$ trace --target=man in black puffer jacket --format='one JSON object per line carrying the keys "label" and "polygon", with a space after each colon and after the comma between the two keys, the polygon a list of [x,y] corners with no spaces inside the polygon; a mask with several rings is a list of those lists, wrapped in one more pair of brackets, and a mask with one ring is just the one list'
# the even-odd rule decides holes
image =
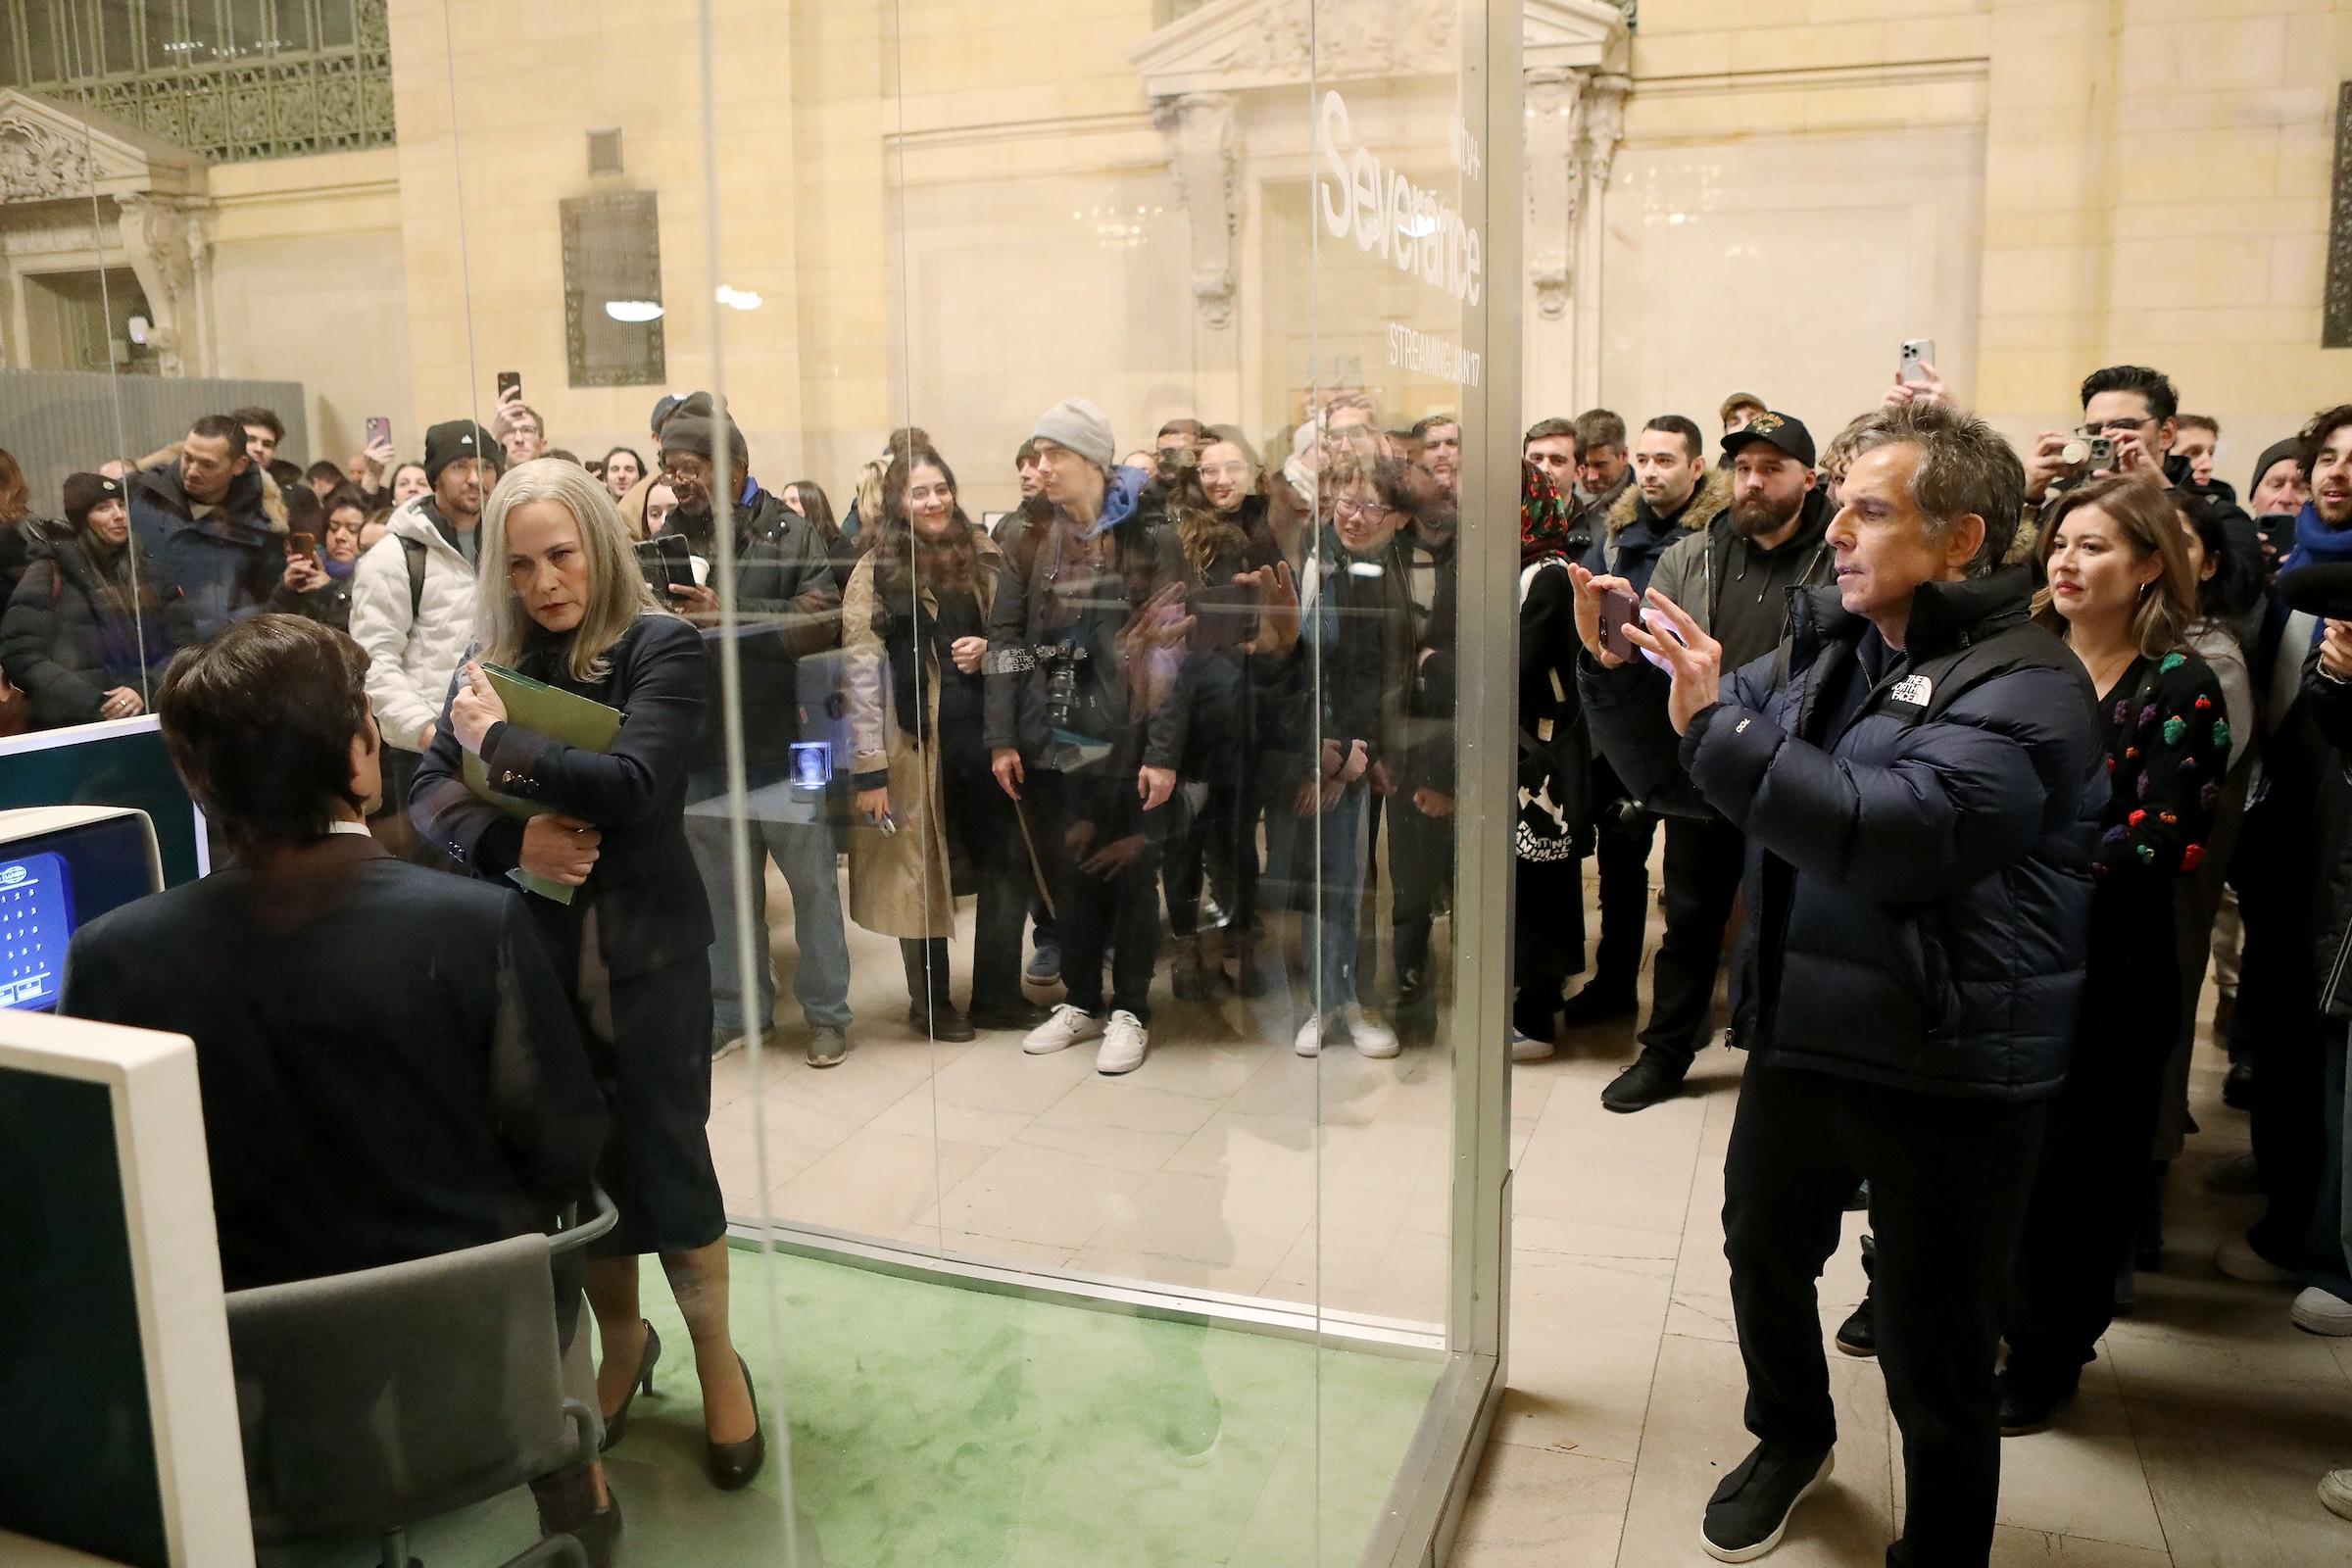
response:
{"label": "man in black puffer jacket", "polygon": [[2028,619],[2028,572],[1997,569],[2022,511],[2023,466],[1988,425],[1941,407],[1907,406],[1870,416],[1829,530],[1837,586],[1794,596],[1791,635],[1774,655],[1724,675],[1719,645],[1679,609],[1653,600],[1652,617],[1679,635],[1633,634],[1673,675],[1602,653],[1600,600],[1617,583],[1579,570],[1580,684],[1599,745],[1635,794],[1666,810],[1705,803],[1747,836],[1746,921],[1736,970],[1735,1034],[1752,1053],[1726,1159],[1726,1248],[1756,1447],[1714,1494],[1702,1529],[1711,1555],[1739,1561],[1772,1545],[1798,1497],[1828,1474],[1836,1430],[1814,1288],[1857,1181],[1871,1184],[1879,1332],[1890,1405],[1904,1436],[1910,1511],[1890,1563],[1984,1565],[1990,1549],[1999,1480],[1994,1367],[2005,1280],[2034,1168],[2046,1104],[2064,1079],[2080,1001],[2097,813],[2103,804],[2089,681],[2065,644]]}

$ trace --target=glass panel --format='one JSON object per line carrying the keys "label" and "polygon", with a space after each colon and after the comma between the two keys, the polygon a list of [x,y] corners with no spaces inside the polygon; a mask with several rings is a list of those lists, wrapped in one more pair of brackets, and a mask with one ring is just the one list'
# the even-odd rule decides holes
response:
{"label": "glass panel", "polygon": [[[646,741],[622,802],[548,803],[599,831],[598,856],[572,905],[525,892],[621,1131],[601,1168],[638,1246],[592,1274],[597,1403],[617,1411],[656,1330],[666,1356],[605,1463],[640,1562],[1358,1562],[1459,1332],[1456,1064],[1475,1055],[1454,927],[1455,555],[1504,544],[1509,501],[1461,490],[1462,453],[1486,445],[1466,274],[1483,213],[1451,9],[1267,5],[1229,38],[1237,7],[1165,0],[1054,15],[917,0],[858,17],[760,7],[568,8],[518,48],[514,10],[433,0],[143,0],[102,8],[105,71],[57,129],[81,150],[22,282],[5,360],[61,377],[43,421],[7,421],[42,516],[62,513],[66,476],[111,463],[132,488],[129,626],[81,723],[143,710],[174,650],[262,612],[343,624],[367,647],[391,786],[369,828],[391,852],[507,889],[506,867],[420,833],[403,792],[496,743],[458,717],[468,648],[624,711],[614,749]],[[567,662],[563,595],[515,592],[528,496],[564,514],[627,631],[595,670]],[[517,1550],[530,1511],[514,1495],[418,1530],[424,1560],[485,1566]],[[749,1498],[691,1482],[712,1434],[750,1432],[749,1377],[770,1449]],[[630,637],[667,637],[687,679],[650,699]],[[511,735],[553,723],[506,684]],[[655,741],[640,727],[666,700],[697,715]],[[1423,17],[1344,35],[1330,17]]]}

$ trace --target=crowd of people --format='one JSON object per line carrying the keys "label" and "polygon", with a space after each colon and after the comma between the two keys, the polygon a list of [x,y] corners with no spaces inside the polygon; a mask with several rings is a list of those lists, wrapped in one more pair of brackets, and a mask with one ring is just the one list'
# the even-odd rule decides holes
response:
{"label": "crowd of people", "polygon": [[[1437,926],[1453,887],[1462,425],[1443,413],[1392,429],[1360,393],[1316,399],[1263,457],[1240,428],[1179,417],[1123,457],[1109,418],[1082,396],[1055,403],[1009,457],[1020,504],[982,525],[926,430],[893,430],[836,509],[815,480],[770,487],[725,405],[701,392],[657,403],[646,443],[582,463],[511,392],[488,417],[433,424],[414,464],[379,439],[349,465],[291,466],[266,409],[201,418],[164,452],[68,478],[61,521],[30,520],[22,476],[0,453],[0,711],[40,726],[127,717],[174,691],[193,724],[206,662],[300,653],[286,617],[341,632],[371,766],[323,790],[389,857],[569,893],[525,899],[613,1124],[597,1169],[624,1216],[585,1279],[605,1353],[597,1394],[613,1437],[662,1348],[638,1314],[635,1255],[660,1253],[693,1333],[721,1485],[757,1470],[758,1411],[725,1339],[724,1217],[706,1137],[711,1062],[775,1018],[766,865],[788,890],[805,1059],[831,1068],[853,1052],[848,923],[900,942],[912,1030],[943,1042],[1011,1031],[1030,1054],[1089,1048],[1104,1076],[1147,1061],[1163,957],[1175,1005],[1237,1005],[1261,1036],[1381,1059],[1435,1043],[1450,981]],[[1767,1550],[1828,1466],[1836,1432],[1814,1292],[1843,1210],[1868,1203],[1870,1295],[1834,1340],[1883,1361],[1909,1469],[1909,1521],[1890,1562],[1984,1563],[1991,1539],[2000,1439],[2060,1420],[2099,1338],[2160,1248],[2165,1178],[2186,1131],[2188,1061],[2208,968],[2254,1153],[2215,1179],[2265,1198],[2263,1218],[2217,1258],[2235,1278],[2301,1283],[2290,1318],[2308,1332],[2352,1335],[2344,1196],[2352,792],[2352,404],[2325,411],[2261,453],[2243,506],[2212,466],[2220,432],[2151,368],[2117,365],[2082,381],[2081,421],[2015,451],[1922,368],[1828,440],[1746,392],[1724,401],[1715,448],[1688,416],[1543,417],[1525,431],[1519,492],[1519,729],[1509,1055],[1527,1070],[1640,1008],[1653,858],[1665,913],[1636,1056],[1601,1092],[1607,1109],[1633,1114],[1668,1099],[1719,1032],[1750,1055],[1727,1162],[1726,1235],[1756,1446],[1706,1510],[1707,1549],[1728,1561]],[[182,772],[239,848],[300,867],[318,803],[258,812],[159,704]],[[500,669],[601,701],[625,715],[609,749],[568,746],[509,719]],[[730,863],[730,800],[743,802],[755,866],[740,904]],[[961,894],[976,898],[967,956],[953,956]],[[1598,933],[1585,929],[1587,862],[1598,883]],[[2352,1470],[2321,1494],[2352,1518]],[[1729,1030],[1713,998],[1732,952]]]}

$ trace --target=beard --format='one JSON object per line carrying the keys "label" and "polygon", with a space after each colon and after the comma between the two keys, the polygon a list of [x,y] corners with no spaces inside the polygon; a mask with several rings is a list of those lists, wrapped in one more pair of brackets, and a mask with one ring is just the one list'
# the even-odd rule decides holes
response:
{"label": "beard", "polygon": [[1802,510],[1802,497],[1785,510],[1766,496],[1736,500],[1730,510],[1730,515],[1737,532],[1743,538],[1753,538],[1764,533],[1772,532],[1793,520]]}

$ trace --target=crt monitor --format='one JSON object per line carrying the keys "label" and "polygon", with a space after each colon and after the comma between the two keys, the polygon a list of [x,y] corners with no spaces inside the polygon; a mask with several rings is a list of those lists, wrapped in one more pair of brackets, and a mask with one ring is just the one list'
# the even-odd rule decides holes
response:
{"label": "crt monitor", "polygon": [[57,1004],[69,940],[81,923],[163,888],[160,854],[152,823],[145,812],[127,808],[77,806],[0,810],[0,1008],[51,1012]]}

